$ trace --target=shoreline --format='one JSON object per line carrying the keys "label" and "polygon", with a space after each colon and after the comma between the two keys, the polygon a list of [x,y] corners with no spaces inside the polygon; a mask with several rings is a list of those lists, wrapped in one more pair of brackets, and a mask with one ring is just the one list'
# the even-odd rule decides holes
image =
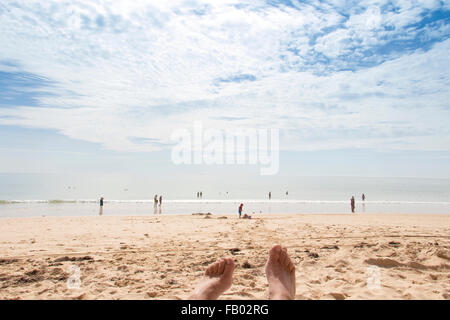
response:
{"label": "shoreline", "polygon": [[[34,219],[65,219],[76,218],[89,219],[98,218],[102,219],[117,218],[142,218],[175,217],[198,216],[203,217],[210,213],[211,217],[215,217],[224,216],[234,218],[239,221],[238,213],[221,213],[199,212],[197,213],[171,213],[153,214],[155,213],[147,214],[116,214],[108,215],[107,213],[91,215],[62,215],[22,216],[14,217],[6,216],[4,217],[0,216],[1,221],[9,220]],[[281,219],[299,216],[316,216],[321,217],[325,216],[336,217],[340,216],[345,217],[362,216],[366,217],[387,216],[395,217],[396,216],[405,216],[429,218],[434,216],[443,217],[450,217],[450,213],[397,213],[389,212],[367,213],[363,212],[347,213],[342,212],[330,213],[251,213],[243,212],[243,216],[245,214],[252,216],[252,218],[248,220],[255,220],[267,218],[276,218]]]}
{"label": "shoreline", "polygon": [[[153,214],[155,213],[147,214],[121,214],[107,215],[109,214],[86,216],[88,215],[70,215],[52,216],[48,215],[41,216],[19,217],[0,217],[0,218],[7,219],[52,218],[91,218],[98,217],[102,218],[129,217],[139,218],[160,217],[169,217],[175,216],[179,217],[192,216],[204,216],[209,214],[212,216],[235,216],[238,220],[238,213],[224,213],[202,212],[194,212],[192,213],[161,213]],[[353,212],[317,213],[302,212],[294,213],[253,213],[243,212],[243,214],[249,214],[257,218],[261,216],[264,217],[277,217],[279,218],[293,216],[375,216],[379,215],[386,216],[384,215],[398,216],[396,215],[405,216],[424,216],[428,217],[433,216],[450,216],[448,213],[414,213],[392,212],[379,212],[375,213],[369,212],[359,212],[351,213]]]}
{"label": "shoreline", "polygon": [[[351,212],[350,201],[296,200],[254,200],[250,201],[232,200],[204,200],[176,201],[168,200],[163,202],[162,206],[154,206],[154,202],[136,202],[132,200],[128,202],[111,202],[104,200],[103,215],[114,216],[146,216],[156,214],[171,215],[175,214],[210,213],[227,215],[237,213],[239,202],[244,204],[243,212],[252,215],[280,213],[285,214],[345,214]],[[0,217],[30,217],[51,216],[94,216],[100,213],[99,202],[60,202],[56,203],[40,202],[21,202],[5,204],[0,204]],[[406,202],[392,201],[370,201],[362,202],[356,201],[356,214],[390,214],[394,213],[409,214],[450,214],[450,202],[432,202],[410,201]]]}

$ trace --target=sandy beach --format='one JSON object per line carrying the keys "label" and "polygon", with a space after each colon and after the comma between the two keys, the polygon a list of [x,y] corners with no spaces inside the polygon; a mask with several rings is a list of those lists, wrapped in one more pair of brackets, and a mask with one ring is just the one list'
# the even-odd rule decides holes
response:
{"label": "sandy beach", "polygon": [[[220,299],[266,299],[268,292],[264,270],[268,249],[276,242],[286,247],[296,267],[296,299],[450,299],[450,215],[351,214],[333,215],[311,214],[307,215],[259,214],[256,219],[240,220],[234,215],[199,215],[183,215],[125,216],[6,218],[0,220],[0,299],[185,299],[193,289],[209,264],[222,257],[232,257],[236,265],[232,287]],[[75,281],[79,273],[80,282]]]}

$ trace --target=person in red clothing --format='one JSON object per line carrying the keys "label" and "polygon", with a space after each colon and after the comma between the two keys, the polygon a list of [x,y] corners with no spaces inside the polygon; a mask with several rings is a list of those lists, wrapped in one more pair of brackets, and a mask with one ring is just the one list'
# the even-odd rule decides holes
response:
{"label": "person in red clothing", "polygon": [[241,217],[241,216],[243,208],[243,204],[241,203],[238,210],[239,216],[239,220]]}

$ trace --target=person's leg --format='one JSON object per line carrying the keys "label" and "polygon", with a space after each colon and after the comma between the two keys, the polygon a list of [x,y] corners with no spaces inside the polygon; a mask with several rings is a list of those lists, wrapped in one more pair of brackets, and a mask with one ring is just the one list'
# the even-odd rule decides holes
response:
{"label": "person's leg", "polygon": [[274,245],[269,252],[269,257],[265,267],[265,271],[269,286],[269,299],[278,300],[292,300],[295,296],[295,267],[287,253],[287,250],[279,245]]}
{"label": "person's leg", "polygon": [[220,295],[231,287],[232,281],[232,277],[234,269],[234,262],[232,258],[223,258],[210,265],[206,270],[204,275],[193,292],[188,299],[193,300],[213,300],[217,299]]}

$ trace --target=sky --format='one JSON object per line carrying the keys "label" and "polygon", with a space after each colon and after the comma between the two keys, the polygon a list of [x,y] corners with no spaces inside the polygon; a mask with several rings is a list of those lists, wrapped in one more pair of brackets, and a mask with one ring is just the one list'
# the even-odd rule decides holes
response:
{"label": "sky", "polygon": [[180,129],[191,129],[195,121],[201,121],[204,127],[222,130],[233,128],[279,129],[280,133],[280,174],[266,179],[281,181],[286,177],[307,175],[450,178],[450,2],[430,0],[368,1],[333,0],[311,1],[258,1],[254,0],[188,1],[79,1],[0,1],[0,174],[71,174],[79,178],[124,180],[131,176],[153,178],[160,183],[181,183],[187,185],[196,179],[206,179],[211,183],[242,181],[242,177],[256,177],[260,171],[250,166],[173,165],[170,156],[173,132]]}

